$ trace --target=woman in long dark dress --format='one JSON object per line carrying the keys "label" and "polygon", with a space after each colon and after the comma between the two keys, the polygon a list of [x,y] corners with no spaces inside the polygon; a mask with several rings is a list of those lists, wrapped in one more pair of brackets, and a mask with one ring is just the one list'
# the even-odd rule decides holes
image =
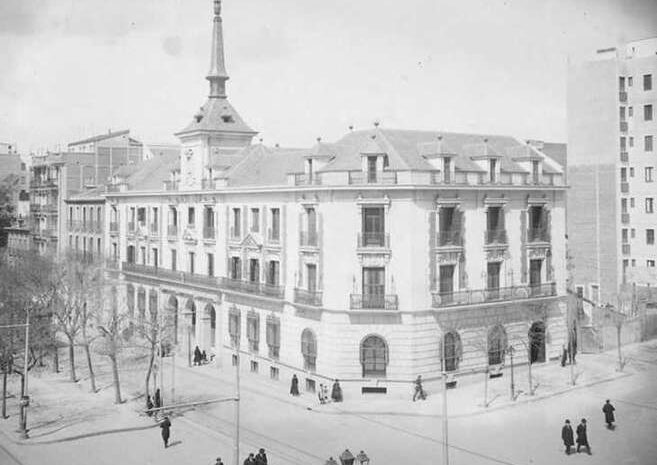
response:
{"label": "woman in long dark dress", "polygon": [[292,378],[291,383],[290,394],[294,396],[299,396],[298,379],[295,373]]}
{"label": "woman in long dark dress", "polygon": [[196,365],[200,365],[201,361],[201,351],[199,347],[197,345],[194,350],[193,364]]}
{"label": "woman in long dark dress", "polygon": [[336,379],[332,387],[332,392],[331,397],[334,402],[342,402],[343,398],[342,391],[338,380]]}

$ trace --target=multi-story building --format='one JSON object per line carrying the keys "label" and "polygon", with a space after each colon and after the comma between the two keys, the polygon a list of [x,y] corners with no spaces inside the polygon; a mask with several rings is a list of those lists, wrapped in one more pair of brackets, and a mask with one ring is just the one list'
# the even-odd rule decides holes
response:
{"label": "multi-story building", "polygon": [[509,345],[518,350],[515,360],[541,362],[559,355],[565,338],[565,187],[562,167],[534,146],[509,137],[375,128],[350,132],[333,144],[319,141],[310,149],[287,149],[250,143],[255,134],[227,100],[220,3],[215,1],[215,9],[209,98],[187,127],[177,133],[183,146],[180,154],[146,160],[132,172],[115,176],[106,196],[106,254],[121,261],[126,309],[136,321],[161,307],[173,326],[174,341],[183,354],[195,345],[217,355],[219,362],[235,363],[238,350],[245,369],[276,378],[299,372],[310,390],[324,379],[340,378],[348,392],[408,390],[407,383],[418,374],[434,379],[444,366],[451,376],[502,365]]}
{"label": "multi-story building", "polygon": [[69,237],[67,226],[69,219],[62,213],[66,207],[65,202],[69,197],[86,189],[107,183],[112,174],[123,165],[134,164],[142,159],[142,145],[129,136],[129,131],[119,131],[68,144],[69,152],[50,153],[39,156],[33,156],[31,171],[31,203],[30,207],[32,236],[35,248],[40,251],[59,252],[61,239]]}
{"label": "multi-story building", "polygon": [[657,37],[629,43],[623,47],[598,50],[593,59],[572,64],[569,71],[568,88],[568,172],[571,189],[568,202],[568,234],[573,264],[573,284],[579,294],[588,297],[593,303],[617,305],[624,284],[654,285],[657,275],[655,268],[657,257],[655,207],[657,195],[655,172],[656,167],[654,141],[657,136]]}

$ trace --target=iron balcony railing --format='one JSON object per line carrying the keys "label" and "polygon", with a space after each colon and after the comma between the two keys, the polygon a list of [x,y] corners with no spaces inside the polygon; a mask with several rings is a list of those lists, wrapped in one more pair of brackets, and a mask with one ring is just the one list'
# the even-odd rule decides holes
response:
{"label": "iron balcony railing", "polygon": [[280,242],[280,228],[276,228],[272,229],[273,228],[268,228],[268,233],[267,237],[269,242],[276,242],[274,243]]}
{"label": "iron balcony railing", "polygon": [[353,185],[366,184],[379,184],[392,185],[397,184],[397,172],[393,171],[364,172],[360,171],[350,171],[348,177],[348,182]]}
{"label": "iron balcony railing", "polygon": [[530,298],[556,296],[556,283],[542,283],[540,284],[534,284],[472,290],[448,291],[440,291],[432,293],[432,307],[438,308],[462,305],[470,305],[488,302],[501,301],[521,300]]}
{"label": "iron balcony railing", "polygon": [[437,234],[437,244],[439,247],[450,246],[462,246],[462,236],[460,230],[452,229],[440,231]]}
{"label": "iron balcony railing", "polygon": [[369,309],[378,310],[398,310],[398,295],[394,294],[390,294],[386,295],[382,294],[350,294],[350,308],[353,310]]}
{"label": "iron balcony railing", "polygon": [[295,173],[294,177],[295,185],[299,186],[308,185],[321,185],[322,183],[321,177],[320,173],[306,174],[308,173]]}
{"label": "iron balcony railing", "polygon": [[624,224],[629,224],[630,220],[630,216],[629,213],[621,213],[621,222]]}
{"label": "iron balcony railing", "polygon": [[166,191],[175,191],[179,189],[179,181],[164,181],[164,186]]}
{"label": "iron balcony railing", "polygon": [[284,296],[284,286],[276,285],[266,283],[247,281],[221,277],[219,280],[220,286],[248,294],[255,294],[282,299]]}
{"label": "iron balcony railing", "polygon": [[621,162],[629,162],[629,156],[627,151],[621,151],[620,154],[620,158]]}
{"label": "iron balcony railing", "polygon": [[549,242],[550,240],[548,230],[546,227],[539,227],[537,228],[530,228],[528,232],[528,238],[529,242]]}
{"label": "iron balcony railing", "polygon": [[627,132],[628,130],[628,123],[625,121],[621,121],[620,124],[620,131],[623,132]]}
{"label": "iron balcony railing", "polygon": [[318,244],[318,237],[316,231],[300,231],[300,245],[308,247],[316,247]]}
{"label": "iron balcony railing", "polygon": [[623,103],[627,102],[627,92],[625,91],[619,91],[619,100],[622,104]]}
{"label": "iron balcony railing", "polygon": [[358,234],[358,248],[383,248],[390,249],[390,239],[389,235],[381,231],[375,232],[366,232]]}
{"label": "iron balcony railing", "polygon": [[314,291],[298,288],[294,288],[294,302],[306,305],[315,306],[322,306],[322,291]]}
{"label": "iron balcony railing", "polygon": [[485,231],[486,244],[507,244],[507,234],[505,228],[497,228],[495,229],[489,229]]}
{"label": "iron balcony railing", "polygon": [[216,238],[216,231],[214,226],[207,226],[203,228],[203,238],[207,240],[215,240]]}
{"label": "iron balcony railing", "polygon": [[219,287],[219,281],[217,277],[197,274],[187,272],[171,270],[150,265],[146,265],[127,262],[122,262],[122,269],[124,272],[133,273],[156,277],[180,283],[190,283],[197,284],[209,287]]}
{"label": "iron balcony railing", "polygon": [[177,237],[178,235],[178,229],[177,225],[175,225],[169,224],[167,227],[167,233],[168,237]]}

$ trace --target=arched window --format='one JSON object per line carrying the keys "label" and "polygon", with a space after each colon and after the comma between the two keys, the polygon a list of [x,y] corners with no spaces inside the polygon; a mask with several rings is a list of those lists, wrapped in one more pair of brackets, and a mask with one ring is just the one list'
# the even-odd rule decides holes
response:
{"label": "arched window", "polygon": [[503,363],[507,344],[507,338],[505,330],[501,325],[496,325],[489,331],[487,344],[488,348],[488,361],[489,365],[498,365]]}
{"label": "arched window", "polygon": [[385,377],[388,360],[388,349],[385,340],[381,337],[372,335],[367,337],[361,342],[360,351],[360,360],[362,367],[362,377]]}
{"label": "arched window", "polygon": [[301,350],[304,360],[304,370],[314,371],[316,369],[317,345],[316,338],[314,334],[311,329],[306,328],[302,333],[301,338]]}
{"label": "arched window", "polygon": [[462,351],[460,337],[456,331],[451,331],[445,334],[443,344],[444,358],[444,369],[448,372],[457,371],[460,360]]}

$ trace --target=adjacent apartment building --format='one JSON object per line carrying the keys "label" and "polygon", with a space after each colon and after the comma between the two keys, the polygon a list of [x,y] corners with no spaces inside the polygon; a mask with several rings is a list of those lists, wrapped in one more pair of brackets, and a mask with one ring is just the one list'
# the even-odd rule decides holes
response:
{"label": "adjacent apartment building", "polygon": [[489,368],[499,371],[511,345],[516,350],[515,361],[539,363],[558,356],[565,340],[565,178],[562,166],[534,145],[506,136],[374,128],[349,132],[334,143],[319,141],[310,148],[293,149],[252,144],[255,133],[227,100],[220,1],[216,0],[208,100],[177,135],[183,147],[179,153],[162,154],[114,176],[106,194],[106,255],[120,264],[121,298],[134,325],[163,311],[171,331],[170,342],[186,355],[194,345],[215,354],[219,363],[235,364],[239,352],[242,369],[277,379],[297,373],[309,391],[328,379],[339,378],[348,393],[408,391],[408,383],[419,374],[429,379],[438,377],[443,369],[453,377]]}
{"label": "adjacent apartment building", "polygon": [[570,64],[568,83],[568,174],[571,187],[568,203],[568,238],[573,261],[572,278],[576,292],[596,303],[617,305],[625,284],[654,285],[657,281],[655,232],[657,228],[655,205],[657,198],[657,164],[655,142],[657,135],[657,37],[628,43],[623,47],[598,50],[590,60]]}

